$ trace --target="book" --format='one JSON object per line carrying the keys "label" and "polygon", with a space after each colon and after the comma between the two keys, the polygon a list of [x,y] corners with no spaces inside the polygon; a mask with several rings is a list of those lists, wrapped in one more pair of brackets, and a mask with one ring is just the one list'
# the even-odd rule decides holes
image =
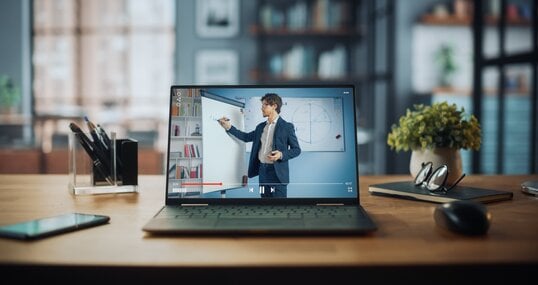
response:
{"label": "book", "polygon": [[177,178],[176,171],[176,164],[171,164],[169,171],[169,178],[171,179],[175,179]]}
{"label": "book", "polygon": [[194,146],[193,144],[189,144],[190,150],[190,157],[192,157],[196,158],[197,156],[195,151]]}
{"label": "book", "polygon": [[176,172],[175,179],[179,179],[183,178],[182,175],[181,171],[182,167],[182,166],[176,164]]}
{"label": "book", "polygon": [[190,170],[190,178],[198,178],[197,175],[197,167],[191,167]]}
{"label": "book", "polygon": [[415,186],[412,181],[399,181],[401,182],[382,183],[369,185],[369,192],[374,195],[388,196],[406,199],[439,203],[443,203],[460,200],[470,200],[485,203],[493,202],[496,201],[509,200],[513,198],[513,193],[508,191],[462,186],[458,185],[446,193],[433,193],[422,187]]}
{"label": "book", "polygon": [[174,116],[178,116],[179,114],[179,107],[177,105],[173,104],[172,103],[171,110],[171,115]]}
{"label": "book", "polygon": [[184,151],[185,157],[191,157],[191,154],[190,149],[188,144],[185,144],[184,147]]}

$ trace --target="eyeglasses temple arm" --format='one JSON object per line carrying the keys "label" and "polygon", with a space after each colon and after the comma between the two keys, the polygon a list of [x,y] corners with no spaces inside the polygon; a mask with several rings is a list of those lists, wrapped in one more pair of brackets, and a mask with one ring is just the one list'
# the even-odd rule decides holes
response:
{"label": "eyeglasses temple arm", "polygon": [[448,191],[455,187],[466,175],[465,172],[451,187],[446,190],[447,191]]}

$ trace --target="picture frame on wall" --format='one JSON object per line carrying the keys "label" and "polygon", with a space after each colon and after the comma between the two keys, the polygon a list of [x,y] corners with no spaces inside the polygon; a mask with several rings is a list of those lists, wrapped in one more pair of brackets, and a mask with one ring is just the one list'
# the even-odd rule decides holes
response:
{"label": "picture frame on wall", "polygon": [[237,52],[233,50],[201,50],[195,54],[195,80],[196,84],[202,84],[206,85],[211,84],[238,84],[239,64],[239,58]]}
{"label": "picture frame on wall", "polygon": [[227,38],[235,36],[239,33],[239,21],[240,17],[239,0],[196,0],[196,30],[198,35],[203,38]]}

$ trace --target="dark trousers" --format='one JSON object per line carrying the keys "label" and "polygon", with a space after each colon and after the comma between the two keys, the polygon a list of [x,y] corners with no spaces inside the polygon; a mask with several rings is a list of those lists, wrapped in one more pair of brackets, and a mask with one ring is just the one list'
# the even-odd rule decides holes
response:
{"label": "dark trousers", "polygon": [[273,164],[268,164],[260,163],[259,174],[260,193],[262,198],[265,197],[287,197],[287,185],[282,184],[279,180],[276,174],[275,169]]}

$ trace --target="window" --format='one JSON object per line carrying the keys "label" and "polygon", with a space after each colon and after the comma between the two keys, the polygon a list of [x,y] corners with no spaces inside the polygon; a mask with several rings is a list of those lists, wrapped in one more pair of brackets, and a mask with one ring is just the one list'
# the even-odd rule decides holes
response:
{"label": "window", "polygon": [[[71,120],[87,116],[93,121],[99,123],[108,131],[117,131],[119,136],[129,136],[138,140],[142,145],[147,142],[160,150],[164,150],[169,89],[174,77],[175,29],[175,0],[100,0],[86,1],[58,0],[54,1],[33,0],[33,89],[37,139],[41,139],[44,152],[53,148],[53,137],[57,134],[67,133],[68,129],[67,125]],[[149,140],[145,141],[144,133],[152,134]]]}

